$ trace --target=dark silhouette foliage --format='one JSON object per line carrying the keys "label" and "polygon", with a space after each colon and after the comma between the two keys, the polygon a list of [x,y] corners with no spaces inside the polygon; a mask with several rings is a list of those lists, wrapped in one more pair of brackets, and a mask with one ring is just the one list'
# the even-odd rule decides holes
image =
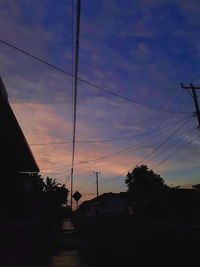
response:
{"label": "dark silhouette foliage", "polygon": [[132,172],[128,172],[127,176],[125,181],[128,187],[128,196],[129,194],[131,204],[136,215],[141,216],[145,216],[157,218],[158,217],[162,217],[164,201],[165,197],[166,190],[164,190],[169,188],[164,182],[163,178],[158,174],[154,173],[152,169],[151,171],[146,165],[142,165],[134,168]]}
{"label": "dark silhouette foliage", "polygon": [[28,178],[28,179],[32,185],[34,190],[36,193],[40,193],[44,192],[45,184],[43,179],[41,175],[37,173],[31,173],[33,174],[29,174],[27,178]]}
{"label": "dark silhouette foliage", "polygon": [[34,173],[29,175],[26,175],[32,187],[32,189],[35,193],[48,199],[55,202],[58,205],[66,204],[68,193],[68,189],[63,185],[57,182],[56,179],[51,178],[47,177],[46,179],[43,179],[40,174]]}
{"label": "dark silhouette foliage", "polygon": [[65,188],[65,185],[62,185],[56,181],[56,179],[51,178],[47,177],[44,183],[44,192],[48,198],[52,199],[54,201],[58,204],[66,204],[67,197],[68,193],[68,189]]}
{"label": "dark silhouette foliage", "polygon": [[135,195],[137,191],[140,191],[140,193],[148,193],[145,191],[155,191],[160,189],[166,186],[163,179],[160,175],[153,172],[153,170],[149,170],[149,168],[145,165],[140,165],[142,166],[138,166],[133,169],[132,172],[128,172],[127,176],[125,181],[128,187],[128,192]]}

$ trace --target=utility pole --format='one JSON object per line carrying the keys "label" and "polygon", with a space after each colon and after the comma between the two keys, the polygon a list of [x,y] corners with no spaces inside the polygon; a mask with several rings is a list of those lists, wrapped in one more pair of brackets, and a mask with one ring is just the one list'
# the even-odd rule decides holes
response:
{"label": "utility pole", "polygon": [[71,168],[71,210],[73,210],[73,168]]}
{"label": "utility pole", "polygon": [[191,86],[183,86],[183,83],[181,83],[181,88],[186,89],[191,89],[192,91],[192,98],[193,96],[195,106],[196,112],[195,112],[197,116],[199,126],[197,127],[200,128],[200,111],[197,97],[196,90],[199,89],[200,89],[200,87],[196,87],[192,84],[189,85]]}
{"label": "utility pole", "polygon": [[76,38],[75,57],[75,63],[73,71],[74,92],[73,101],[73,137],[72,144],[73,142],[72,149],[72,159],[71,178],[71,209],[73,210],[73,190],[74,170],[75,159],[76,139],[76,131],[77,111],[77,89],[78,77],[79,57],[79,45],[80,29],[80,25],[81,5],[81,0],[77,0],[76,19]]}
{"label": "utility pole", "polygon": [[92,173],[96,175],[96,184],[97,194],[97,198],[99,194],[98,185],[98,180],[100,172],[96,172],[98,171]]}

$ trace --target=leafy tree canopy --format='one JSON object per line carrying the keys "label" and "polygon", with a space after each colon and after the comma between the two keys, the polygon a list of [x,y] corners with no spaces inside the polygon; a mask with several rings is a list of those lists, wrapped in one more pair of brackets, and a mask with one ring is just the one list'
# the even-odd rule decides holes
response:
{"label": "leafy tree canopy", "polygon": [[128,172],[125,182],[127,184],[128,188],[128,192],[135,196],[141,195],[140,196],[148,195],[154,192],[167,187],[164,182],[163,178],[158,174],[154,173],[152,169],[151,171],[146,165],[136,166],[132,171],[133,172]]}
{"label": "leafy tree canopy", "polygon": [[65,204],[67,200],[68,193],[68,189],[63,185],[57,182],[56,179],[50,178],[48,177],[45,179],[42,178],[41,175],[37,174],[33,174],[28,176],[28,178],[31,179],[33,187],[34,185],[35,192],[39,193],[48,198],[54,201],[58,204]]}

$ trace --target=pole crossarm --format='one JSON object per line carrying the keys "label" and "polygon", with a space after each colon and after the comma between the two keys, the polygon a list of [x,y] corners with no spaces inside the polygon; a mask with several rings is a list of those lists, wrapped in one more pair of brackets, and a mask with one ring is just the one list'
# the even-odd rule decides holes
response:
{"label": "pole crossarm", "polygon": [[199,126],[198,127],[200,130],[200,110],[199,105],[197,97],[198,99],[198,97],[196,93],[196,90],[199,89],[200,89],[200,87],[194,86],[191,82],[190,86],[184,86],[182,82],[180,85],[181,85],[181,88],[186,89],[192,90],[192,94],[191,96],[193,97],[194,101],[195,109],[196,109],[195,113],[197,116]]}
{"label": "pole crossarm", "polygon": [[99,174],[102,173],[97,171],[92,173],[96,175],[96,184],[97,194],[97,198],[99,195]]}
{"label": "pole crossarm", "polygon": [[184,86],[182,82],[180,85],[181,85],[181,88],[186,89],[200,89],[200,87],[197,87],[192,84],[189,85],[191,86]]}

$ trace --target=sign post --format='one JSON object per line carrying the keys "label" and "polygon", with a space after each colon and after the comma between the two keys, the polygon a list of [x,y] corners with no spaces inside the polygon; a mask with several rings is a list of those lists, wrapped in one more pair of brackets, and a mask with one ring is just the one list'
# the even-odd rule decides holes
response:
{"label": "sign post", "polygon": [[75,199],[76,203],[76,209],[78,209],[78,202],[79,200],[82,196],[77,190],[73,195],[72,197]]}

